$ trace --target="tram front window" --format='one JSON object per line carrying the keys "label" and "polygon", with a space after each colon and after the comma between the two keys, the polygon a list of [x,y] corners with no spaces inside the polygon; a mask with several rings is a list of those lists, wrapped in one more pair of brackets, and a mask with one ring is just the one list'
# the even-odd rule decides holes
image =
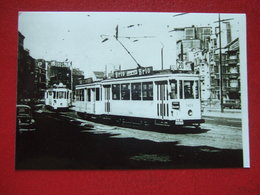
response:
{"label": "tram front window", "polygon": [[58,92],[58,99],[61,99],[66,98],[65,93],[66,92]]}
{"label": "tram front window", "polygon": [[198,87],[198,81],[184,81],[184,98],[187,99],[197,99],[199,98]]}
{"label": "tram front window", "polygon": [[170,80],[170,93],[169,94],[171,99],[177,99],[177,81],[175,80]]}

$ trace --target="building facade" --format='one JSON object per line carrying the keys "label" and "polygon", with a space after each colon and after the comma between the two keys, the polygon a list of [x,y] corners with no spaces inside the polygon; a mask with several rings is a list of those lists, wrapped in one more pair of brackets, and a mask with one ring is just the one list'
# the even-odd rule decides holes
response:
{"label": "building facade", "polygon": [[73,68],[72,74],[73,80],[72,79],[73,85],[73,91],[75,91],[75,86],[83,83],[84,77],[84,72],[78,68]]}
{"label": "building facade", "polygon": [[223,74],[224,87],[225,97],[224,101],[228,101],[227,102],[231,100],[236,101],[237,106],[240,107],[241,103],[241,92],[240,71],[240,61],[239,38],[237,38],[225,46],[225,52],[226,60],[224,61]]}
{"label": "building facade", "polygon": [[54,84],[58,84],[57,85],[61,83],[64,85],[66,85],[67,88],[72,89],[72,62],[66,61],[62,62],[54,60],[50,61],[45,61],[46,71],[46,79],[47,87],[49,88],[53,87]]}
{"label": "building facade", "polygon": [[176,53],[177,67],[178,70],[189,70],[192,72],[201,76],[201,96],[203,101],[207,101],[211,96],[211,86],[210,71],[209,60],[210,42],[212,34],[212,27],[197,27],[193,26],[189,27],[174,29],[174,32],[178,38],[184,38],[182,39],[176,40],[176,47],[177,55]]}
{"label": "building facade", "polygon": [[29,50],[25,49],[24,48],[24,41],[25,37],[19,32],[18,33],[18,57],[17,78],[17,102],[18,104],[25,103],[29,103],[33,101],[36,101],[37,95],[36,87],[35,82],[35,59],[30,56]]}
{"label": "building facade", "polygon": [[35,62],[35,83],[37,91],[37,97],[38,99],[42,99],[44,98],[44,94],[47,87],[46,80],[46,73],[45,60],[41,59],[36,59]]}
{"label": "building facade", "polygon": [[201,76],[201,92],[202,100],[208,103],[219,104],[220,100],[220,77],[220,53],[219,55],[220,47],[220,40],[222,45],[221,53],[222,71],[222,94],[224,101],[235,100],[238,105],[240,104],[240,79],[239,48],[239,38],[232,40],[232,29],[229,22],[226,22],[222,27],[221,34],[221,41],[220,39],[218,27],[214,28],[215,32],[212,31],[212,27],[196,27],[194,26],[175,29],[176,35],[179,39],[176,42],[176,57],[177,69],[184,70],[189,70],[192,72]]}

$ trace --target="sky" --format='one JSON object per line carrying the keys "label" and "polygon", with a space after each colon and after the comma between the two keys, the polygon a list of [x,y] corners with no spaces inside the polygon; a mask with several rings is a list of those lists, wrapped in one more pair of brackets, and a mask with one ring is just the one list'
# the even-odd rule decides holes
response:
{"label": "sky", "polygon": [[[183,15],[179,15],[179,13],[153,13],[131,12],[19,12],[18,30],[25,36],[24,47],[30,50],[30,54],[33,58],[38,59],[64,61],[67,59],[72,62],[73,68],[78,68],[84,71],[86,77],[93,76],[93,71],[105,71],[105,66],[110,71],[121,66],[122,69],[133,69],[138,66],[119,42],[120,41],[141,66],[151,66],[155,69],[161,69],[161,51],[163,47],[163,65],[165,69],[175,64],[176,58],[175,56],[176,52],[175,39],[171,30],[180,27],[188,27],[194,25],[198,27],[203,26],[217,26],[214,22],[218,20],[218,14],[199,14],[191,13]],[[221,19],[227,19],[232,18],[231,22],[233,39],[240,36],[241,30],[240,20],[245,15],[237,14],[221,14]],[[116,29],[118,24],[118,41],[115,39]]]}

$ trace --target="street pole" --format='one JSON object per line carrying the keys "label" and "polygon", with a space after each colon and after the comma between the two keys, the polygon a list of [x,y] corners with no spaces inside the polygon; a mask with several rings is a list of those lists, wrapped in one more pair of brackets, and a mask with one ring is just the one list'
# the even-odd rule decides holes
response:
{"label": "street pole", "polygon": [[219,21],[219,67],[220,83],[220,104],[221,112],[225,111],[223,109],[223,86],[222,71],[222,52],[221,47],[222,49],[221,40],[221,26],[220,13],[219,15],[218,19],[219,17],[218,23]]}
{"label": "street pole", "polygon": [[161,51],[161,68],[163,71],[164,66],[163,68],[164,64],[163,59],[163,54],[164,46],[162,46]]}

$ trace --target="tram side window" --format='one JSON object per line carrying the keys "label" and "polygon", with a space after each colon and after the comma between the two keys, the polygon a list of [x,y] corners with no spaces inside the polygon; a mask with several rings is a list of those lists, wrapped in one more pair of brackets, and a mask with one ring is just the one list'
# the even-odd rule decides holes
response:
{"label": "tram side window", "polygon": [[115,100],[120,100],[120,84],[113,84],[112,87],[112,99]]}
{"label": "tram side window", "polygon": [[80,100],[78,98],[78,91],[80,90],[75,90],[76,100],[76,101]]}
{"label": "tram side window", "polygon": [[130,84],[129,83],[127,84],[121,84],[121,100],[130,100]]}
{"label": "tram side window", "polygon": [[171,99],[177,99],[177,80],[170,80],[170,93],[169,94]]}
{"label": "tram side window", "polygon": [[80,101],[84,101],[84,89],[81,89],[80,92]]}
{"label": "tram side window", "polygon": [[199,85],[198,81],[195,81],[194,90],[195,95],[195,99],[199,99]]}
{"label": "tram side window", "polygon": [[89,101],[90,103],[91,99],[91,89],[87,89],[87,101]]}
{"label": "tram side window", "polygon": [[146,83],[142,83],[142,90],[143,100],[153,100],[153,84],[152,82],[148,82]]}
{"label": "tram side window", "polygon": [[132,83],[131,86],[132,100],[141,100],[141,83]]}
{"label": "tram side window", "polygon": [[53,98],[56,99],[57,98],[56,95],[57,97],[57,92],[55,90],[53,93]]}
{"label": "tram side window", "polygon": [[100,88],[96,88],[96,101],[99,101],[100,99]]}
{"label": "tram side window", "polygon": [[183,99],[183,81],[179,81],[179,87],[180,99]]}
{"label": "tram side window", "polygon": [[[104,96],[105,100],[110,100],[110,93],[111,89],[110,91],[111,86],[109,85],[105,85],[103,86],[104,92]],[[102,95],[102,92],[101,90],[101,94]],[[103,97],[101,96],[101,98]]]}
{"label": "tram side window", "polygon": [[195,90],[194,85],[195,87],[194,82],[195,81],[184,81],[184,98],[187,99],[194,99],[194,94]]}

